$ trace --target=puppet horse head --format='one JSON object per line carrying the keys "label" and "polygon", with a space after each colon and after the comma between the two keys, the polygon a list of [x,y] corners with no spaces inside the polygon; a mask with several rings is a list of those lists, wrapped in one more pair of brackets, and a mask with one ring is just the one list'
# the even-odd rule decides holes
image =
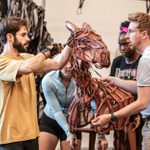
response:
{"label": "puppet horse head", "polygon": [[106,68],[110,66],[110,53],[102,39],[100,35],[96,34],[94,30],[93,31],[91,27],[89,24],[85,23],[83,23],[81,28],[79,28],[74,24],[69,21],[66,21],[66,26],[69,31],[71,31],[71,36],[68,42],[68,43],[73,45],[74,49],[74,52],[77,58],[83,61],[94,64],[96,68],[101,68],[106,67]]}

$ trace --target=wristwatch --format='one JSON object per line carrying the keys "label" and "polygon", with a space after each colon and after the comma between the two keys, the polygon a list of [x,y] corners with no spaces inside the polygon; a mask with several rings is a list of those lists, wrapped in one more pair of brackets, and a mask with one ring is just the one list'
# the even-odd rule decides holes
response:
{"label": "wristwatch", "polygon": [[113,111],[111,114],[111,120],[112,122],[116,122],[117,121],[117,117],[113,114],[115,113]]}

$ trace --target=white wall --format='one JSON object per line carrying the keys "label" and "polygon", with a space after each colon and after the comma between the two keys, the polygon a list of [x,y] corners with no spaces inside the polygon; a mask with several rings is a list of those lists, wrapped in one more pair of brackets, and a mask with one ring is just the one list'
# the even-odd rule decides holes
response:
{"label": "white wall", "polygon": [[[125,20],[127,19],[129,13],[140,11],[146,12],[146,10],[145,1],[135,0],[85,0],[84,3],[82,10],[82,13],[78,16],[76,12],[79,4],[79,0],[45,0],[46,4],[46,14],[45,19],[47,22],[47,26],[48,30],[51,34],[51,35],[54,39],[55,42],[58,42],[65,43],[70,34],[66,28],[64,22],[65,20],[69,20],[79,26],[84,22],[86,22],[90,24],[97,33],[101,34],[103,39],[111,52],[111,62],[113,58],[114,58],[117,47],[118,46],[117,41],[120,23]],[[103,75],[108,74],[109,74],[109,69],[104,69],[99,72]],[[43,0],[34,0],[37,4],[42,5]]]}
{"label": "white wall", "polygon": [[[76,15],[77,8],[79,4],[79,0],[44,0],[46,3],[46,15],[45,19],[47,22],[47,27],[49,32],[50,32],[52,37],[53,37],[55,42],[59,42],[63,43],[66,42],[67,38],[68,38],[70,33],[68,31],[65,27],[64,21],[66,20],[70,20],[71,21],[79,26],[84,22],[86,22],[90,24],[98,33],[102,35],[103,39],[107,45],[111,53],[111,61],[115,56],[116,50],[118,45],[117,42],[119,30],[120,23],[127,19],[129,13],[140,11],[146,12],[146,10],[145,1],[135,0],[85,0],[82,11],[81,15]],[[104,75],[108,75],[110,70],[111,69],[104,69],[97,71],[101,74]],[[107,138],[109,142],[109,147],[113,147],[113,139],[112,135],[107,137]],[[37,4],[42,5],[43,0],[34,0]],[[85,146],[87,144],[81,143]],[[94,72],[93,75],[95,76]]]}

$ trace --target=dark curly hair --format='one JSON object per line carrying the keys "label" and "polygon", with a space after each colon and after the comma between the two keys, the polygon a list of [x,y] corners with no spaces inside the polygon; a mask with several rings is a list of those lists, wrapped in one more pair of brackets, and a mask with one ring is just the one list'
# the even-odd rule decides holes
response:
{"label": "dark curly hair", "polygon": [[18,32],[22,26],[28,27],[27,22],[26,20],[16,17],[12,17],[8,18],[5,18],[0,21],[0,40],[2,45],[6,43],[6,35],[9,33],[13,34],[15,37],[16,33],[17,32]]}
{"label": "dark curly hair", "polygon": [[127,33],[128,31],[128,27],[130,23],[130,21],[125,21],[121,23],[120,26],[120,33]]}

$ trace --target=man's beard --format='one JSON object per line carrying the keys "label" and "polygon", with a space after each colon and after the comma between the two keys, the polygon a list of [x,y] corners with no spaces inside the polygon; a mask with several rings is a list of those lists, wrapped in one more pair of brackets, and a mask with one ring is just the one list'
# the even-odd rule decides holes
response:
{"label": "man's beard", "polygon": [[132,58],[136,52],[136,50],[130,50],[130,52],[128,52],[125,56],[129,58]]}
{"label": "man's beard", "polygon": [[27,52],[27,50],[23,45],[23,44],[19,42],[16,38],[15,36],[14,40],[13,47],[17,49],[18,51],[18,52],[22,53]]}

